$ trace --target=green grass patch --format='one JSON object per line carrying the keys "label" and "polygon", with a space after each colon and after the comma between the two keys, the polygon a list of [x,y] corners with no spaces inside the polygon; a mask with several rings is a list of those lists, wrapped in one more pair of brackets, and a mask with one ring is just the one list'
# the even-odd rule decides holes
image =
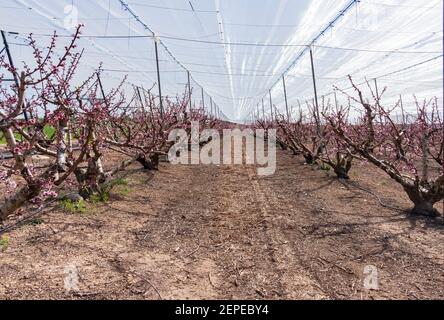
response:
{"label": "green grass patch", "polygon": [[54,127],[50,125],[46,125],[43,129],[43,132],[47,138],[52,139],[56,133],[56,131],[55,127]]}
{"label": "green grass patch", "polygon": [[129,184],[127,180],[123,178],[118,178],[116,179],[111,181],[110,184],[111,188],[115,186],[128,186],[128,184]]}
{"label": "green grass patch", "polygon": [[130,195],[128,194],[132,191],[131,190],[129,187],[121,187],[117,189],[117,193],[121,194],[119,195],[125,196]]}
{"label": "green grass patch", "polygon": [[1,251],[5,251],[8,248],[10,241],[9,237],[7,235],[3,235],[0,239],[0,249]]}
{"label": "green grass patch", "polygon": [[60,203],[62,209],[67,212],[70,213],[78,213],[82,214],[86,213],[87,208],[84,201],[80,200],[81,201],[72,201],[68,199],[62,199]]}
{"label": "green grass patch", "polygon": [[42,224],[45,221],[41,218],[34,218],[36,219],[32,219],[30,222],[30,224],[34,226]]}
{"label": "green grass patch", "polygon": [[128,195],[130,193],[131,189],[128,185],[129,183],[126,179],[122,178],[117,178],[106,183],[102,188],[101,192],[94,193],[94,194],[89,197],[89,202],[93,203],[91,204],[96,204],[102,202],[106,202],[110,200],[110,194],[113,189],[115,194],[118,194],[124,196]]}
{"label": "green grass patch", "polygon": [[96,204],[102,202],[107,202],[109,199],[109,191],[105,190],[99,193],[95,193],[93,194],[89,197],[89,201],[93,204]]}
{"label": "green grass patch", "polygon": [[120,178],[119,178],[112,181],[110,187],[110,191],[113,187],[115,190],[115,192],[121,195],[126,196],[130,193],[131,189],[128,185],[129,183],[126,179]]}
{"label": "green grass patch", "polygon": [[[0,144],[4,144],[3,145],[7,144],[7,142],[5,137],[3,133],[4,132],[0,132]],[[23,139],[22,135],[18,133],[14,133],[15,139],[19,141],[22,141]]]}
{"label": "green grass patch", "polygon": [[[53,138],[56,132],[56,128],[50,125],[46,125],[43,129],[43,133],[45,134],[46,138],[51,139]],[[4,144],[3,145],[7,143],[4,135],[1,131],[0,134],[0,144]],[[16,140],[21,141],[23,140],[23,136],[20,134],[16,132],[14,134]]]}
{"label": "green grass patch", "polygon": [[320,167],[321,170],[329,172],[331,169],[332,168],[328,165],[324,164]]}

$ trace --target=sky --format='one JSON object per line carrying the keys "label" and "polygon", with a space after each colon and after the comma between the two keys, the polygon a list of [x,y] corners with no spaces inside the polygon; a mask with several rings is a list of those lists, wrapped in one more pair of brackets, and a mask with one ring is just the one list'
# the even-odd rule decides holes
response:
{"label": "sky", "polygon": [[[0,29],[5,30],[15,64],[20,67],[22,61],[31,61],[31,53],[26,43],[28,34],[33,33],[35,39],[42,48],[50,42],[49,35],[55,31],[60,35],[71,35],[74,24],[81,23],[85,25],[79,47],[85,50],[81,67],[76,78],[88,75],[102,62],[105,70],[103,82],[106,89],[114,86],[128,74],[128,90],[134,85],[150,88],[157,94],[156,59],[153,34],[157,36],[162,95],[173,98],[184,92],[190,74],[193,104],[204,104],[207,109],[216,104],[227,118],[237,121],[248,119],[255,113],[270,115],[270,99],[281,113],[286,113],[286,104],[292,116],[314,98],[312,71],[308,45],[312,44],[313,62],[319,101],[332,101],[335,97],[333,87],[350,93],[347,76],[351,75],[356,83],[363,83],[367,80],[381,92],[386,88],[382,101],[387,104],[395,103],[401,97],[408,111],[415,112],[414,95],[419,99],[430,99],[437,96],[442,106],[443,90],[443,0],[362,0],[357,3],[348,0],[88,0],[0,0]],[[337,91],[336,101],[347,104],[345,96]],[[59,41],[60,49],[68,39],[61,37]],[[287,100],[285,105],[283,80],[286,86]],[[339,16],[332,27],[327,27]]]}

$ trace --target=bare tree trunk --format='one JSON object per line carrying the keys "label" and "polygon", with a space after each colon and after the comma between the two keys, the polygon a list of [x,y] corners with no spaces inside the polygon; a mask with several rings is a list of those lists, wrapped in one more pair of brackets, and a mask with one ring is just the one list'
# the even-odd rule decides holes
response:
{"label": "bare tree trunk", "polygon": [[423,137],[422,144],[422,181],[425,182],[428,180],[428,146],[429,140],[427,134],[425,133]]}
{"label": "bare tree trunk", "polygon": [[30,187],[28,186],[23,187],[18,191],[10,198],[3,203],[0,208],[0,222],[6,218],[13,213],[27,202],[35,197],[40,193],[41,189],[41,185],[35,185]]}
{"label": "bare tree trunk", "polygon": [[41,190],[40,185],[32,184],[33,180],[32,172],[29,169],[26,164],[23,156],[14,152],[14,149],[18,146],[13,132],[11,128],[6,128],[8,129],[3,129],[3,133],[7,142],[9,148],[13,153],[16,167],[17,167],[28,185],[22,188],[17,192],[10,198],[3,203],[0,208],[0,221],[5,219],[8,216],[13,213],[19,208],[27,201],[33,198],[38,195]]}
{"label": "bare tree trunk", "polygon": [[[23,187],[17,191],[14,195],[5,201],[0,207],[0,221],[4,220],[7,217],[15,212],[19,208],[24,205],[27,201],[31,200],[39,195],[43,189],[43,185],[39,183],[28,183],[28,185]],[[36,181],[48,179],[49,177],[53,175],[56,170],[55,166],[52,166],[36,178]]]}
{"label": "bare tree trunk", "polygon": [[72,128],[70,127],[68,127],[68,133],[67,138],[68,142],[67,151],[70,156],[72,156],[73,149],[72,132]]}
{"label": "bare tree trunk", "polygon": [[9,148],[13,154],[15,162],[15,164],[17,168],[21,173],[23,177],[29,185],[33,180],[33,176],[31,171],[27,165],[26,165],[24,156],[17,153],[13,151],[17,148],[17,143],[12,129],[10,128],[6,128],[8,129],[3,129],[3,133],[7,142],[7,144]]}
{"label": "bare tree trunk", "polygon": [[58,122],[57,135],[57,170],[55,174],[55,180],[59,180],[59,174],[62,172],[66,172],[67,168],[67,141],[68,121],[66,120],[61,120]]}
{"label": "bare tree trunk", "polygon": [[351,156],[345,156],[337,155],[337,161],[334,165],[333,168],[335,173],[338,178],[349,179],[350,179],[349,175],[348,174],[351,168],[352,164],[353,157]]}
{"label": "bare tree trunk", "polygon": [[59,131],[57,136],[58,138],[57,159],[58,171],[63,173],[66,169],[67,149],[68,122],[67,120],[66,120],[60,120],[58,125],[58,129]]}
{"label": "bare tree trunk", "polygon": [[106,180],[104,176],[100,174],[97,166],[97,162],[94,157],[90,157],[88,161],[88,168],[77,168],[74,172],[77,180],[79,184],[79,193],[84,199],[88,199],[92,195],[96,193],[100,193],[101,191],[100,184]]}
{"label": "bare tree trunk", "polygon": [[104,171],[101,159],[101,155],[99,150],[97,146],[96,135],[94,131],[92,133],[93,147],[95,164],[98,172],[100,175],[104,175]]}

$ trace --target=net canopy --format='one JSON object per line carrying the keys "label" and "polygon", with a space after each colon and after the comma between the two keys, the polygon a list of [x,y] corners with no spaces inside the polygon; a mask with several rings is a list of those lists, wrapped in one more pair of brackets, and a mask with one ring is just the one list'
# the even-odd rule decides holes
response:
{"label": "net canopy", "polygon": [[358,84],[365,84],[381,92],[387,87],[381,102],[392,103],[401,98],[407,111],[415,112],[414,95],[419,99],[438,98],[442,105],[443,71],[443,22],[442,18],[443,4],[442,0],[297,0],[146,0],[45,0],[0,0],[0,29],[4,30],[16,68],[20,68],[21,61],[32,62],[32,52],[27,39],[30,32],[41,47],[47,46],[55,30],[59,36],[58,45],[62,50],[77,24],[84,24],[78,47],[84,50],[82,62],[77,75],[78,80],[88,75],[102,63],[104,88],[113,88],[127,75],[126,87],[140,86],[159,95],[156,58],[159,67],[162,98],[175,99],[191,89],[193,106],[200,105],[224,118],[242,122],[256,116],[266,116],[271,114],[270,104],[283,114],[287,112],[291,115],[314,99],[313,70],[319,99],[341,103],[348,103],[340,91],[351,92],[348,74]]}

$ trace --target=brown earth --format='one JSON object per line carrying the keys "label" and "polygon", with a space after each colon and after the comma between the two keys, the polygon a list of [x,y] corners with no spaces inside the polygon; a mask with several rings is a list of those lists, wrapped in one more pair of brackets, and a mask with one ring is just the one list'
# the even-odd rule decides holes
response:
{"label": "brown earth", "polygon": [[[276,174],[259,178],[253,165],[227,166],[190,166],[163,164],[158,173],[146,172],[135,166],[124,174],[128,185],[114,188],[108,203],[88,204],[86,213],[67,213],[57,205],[44,213],[40,218],[6,233],[10,243],[0,248],[0,299],[392,299],[444,299],[444,225],[438,220],[408,217],[405,213],[382,207],[374,195],[338,181],[327,172],[303,164],[302,159],[278,150]],[[357,164],[351,174],[353,182],[380,195],[384,203],[408,210],[410,203],[399,187],[382,173],[364,164]],[[378,270],[379,290],[364,289],[364,267],[374,265]],[[77,272],[78,286],[71,291],[65,290],[65,282],[72,277],[69,272]]]}

